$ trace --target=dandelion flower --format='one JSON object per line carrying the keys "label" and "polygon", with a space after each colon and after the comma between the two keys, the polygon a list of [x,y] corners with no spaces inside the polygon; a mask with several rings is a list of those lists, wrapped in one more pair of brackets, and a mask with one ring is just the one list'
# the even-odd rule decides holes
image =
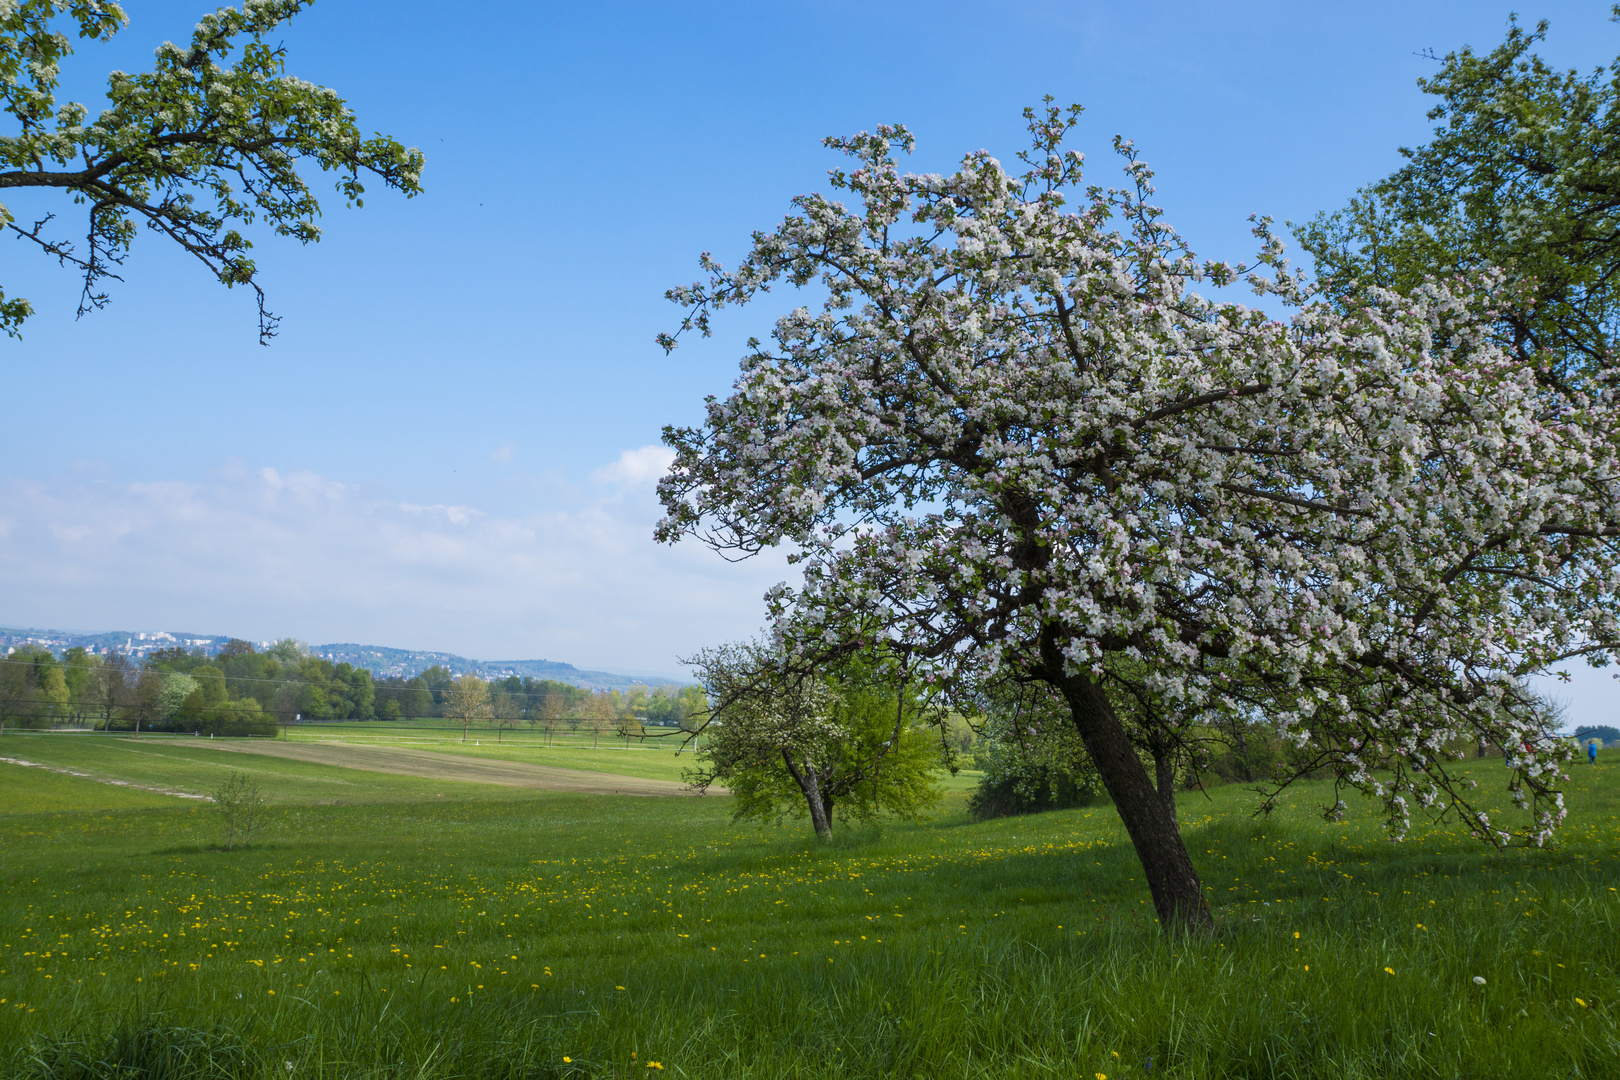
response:
{"label": "dandelion flower", "polygon": [[571,1063],[572,1061],[571,1057],[567,1056],[563,1056],[561,1060],[565,1063]]}
{"label": "dandelion flower", "polygon": [[1387,973],[1391,975],[1395,974],[1393,968],[1386,966],[1383,970]]}
{"label": "dandelion flower", "polygon": [[1587,1003],[1581,998],[1578,997],[1574,999],[1578,1005],[1584,1008],[1588,1007]]}
{"label": "dandelion flower", "polygon": [[1299,931],[1294,931],[1293,935],[1295,939],[1299,939],[1301,935]]}
{"label": "dandelion flower", "polygon": [[1474,976],[1472,981],[1475,985],[1480,986],[1486,985],[1486,979],[1481,976]]}

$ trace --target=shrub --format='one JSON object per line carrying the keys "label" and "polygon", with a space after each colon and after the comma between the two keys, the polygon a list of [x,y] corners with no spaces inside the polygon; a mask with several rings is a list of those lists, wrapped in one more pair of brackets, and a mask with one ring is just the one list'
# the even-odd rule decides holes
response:
{"label": "shrub", "polygon": [[222,816],[226,832],[227,850],[231,849],[239,836],[245,849],[249,844],[252,835],[264,827],[267,807],[257,781],[240,772],[233,770],[222,785],[211,794],[216,808]]}

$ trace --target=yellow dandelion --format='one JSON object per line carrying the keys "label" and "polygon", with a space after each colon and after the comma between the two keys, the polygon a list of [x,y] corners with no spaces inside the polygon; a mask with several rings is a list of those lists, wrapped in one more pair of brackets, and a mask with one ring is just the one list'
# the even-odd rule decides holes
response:
{"label": "yellow dandelion", "polygon": [[1383,970],[1387,973],[1391,975],[1395,974],[1393,968],[1386,966]]}
{"label": "yellow dandelion", "polygon": [[1587,1003],[1581,998],[1578,997],[1574,999],[1578,1005],[1584,1008],[1588,1007]]}
{"label": "yellow dandelion", "polygon": [[1293,935],[1295,939],[1299,939],[1301,935],[1299,931],[1295,931]]}
{"label": "yellow dandelion", "polygon": [[564,1056],[561,1060],[565,1063],[572,1063],[572,1059],[568,1056]]}

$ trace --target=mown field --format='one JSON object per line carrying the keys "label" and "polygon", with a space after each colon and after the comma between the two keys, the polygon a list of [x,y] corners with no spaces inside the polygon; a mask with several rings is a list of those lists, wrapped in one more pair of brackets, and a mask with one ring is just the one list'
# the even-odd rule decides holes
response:
{"label": "mown field", "polygon": [[[1136,862],[1109,807],[972,824],[956,791],[931,822],[845,830],[828,846],[811,843],[803,826],[732,826],[726,798],[623,798],[524,791],[257,758],[280,770],[261,779],[275,799],[270,830],[249,851],[223,851],[211,809],[198,802],[0,763],[0,1074],[24,1077],[554,1077],[680,1075],[695,1077],[1612,1077],[1620,1073],[1620,765],[1572,766],[1570,825],[1552,850],[1492,852],[1442,826],[1390,845],[1366,804],[1332,827],[1311,813],[1329,792],[1305,784],[1269,820],[1251,818],[1252,797],[1236,786],[1182,799],[1182,821],[1221,924],[1211,938],[1171,940],[1156,929]],[[6,735],[0,757],[86,759],[103,778],[119,768],[111,742]],[[212,758],[153,743],[126,757],[178,787]],[[1486,786],[1500,781],[1500,766],[1487,759],[1471,765]],[[341,806],[329,801],[337,780],[353,783]]]}

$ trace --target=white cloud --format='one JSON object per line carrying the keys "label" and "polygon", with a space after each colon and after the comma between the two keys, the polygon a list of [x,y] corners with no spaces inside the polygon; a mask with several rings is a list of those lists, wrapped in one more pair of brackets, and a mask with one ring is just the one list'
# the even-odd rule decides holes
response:
{"label": "white cloud", "polygon": [[126,483],[67,475],[50,482],[0,479],[0,624],[225,633],[261,640],[282,637],[442,649],[488,659],[550,658],[587,666],[679,671],[676,659],[709,644],[755,633],[763,620],[762,592],[790,571],[778,556],[732,565],[693,542],[664,548],[650,538],[659,510],[649,490],[634,487],[661,473],[669,453],[659,446],[626,453],[597,473],[629,488],[518,517],[505,517],[466,505],[429,505],[367,496],[360,488],[312,473],[230,466],[203,481]]}
{"label": "white cloud", "polygon": [[665,473],[674,459],[674,451],[664,445],[653,444],[634,449],[623,450],[617,461],[596,470],[592,473],[592,480],[598,483],[634,485],[646,484],[657,480]]}

